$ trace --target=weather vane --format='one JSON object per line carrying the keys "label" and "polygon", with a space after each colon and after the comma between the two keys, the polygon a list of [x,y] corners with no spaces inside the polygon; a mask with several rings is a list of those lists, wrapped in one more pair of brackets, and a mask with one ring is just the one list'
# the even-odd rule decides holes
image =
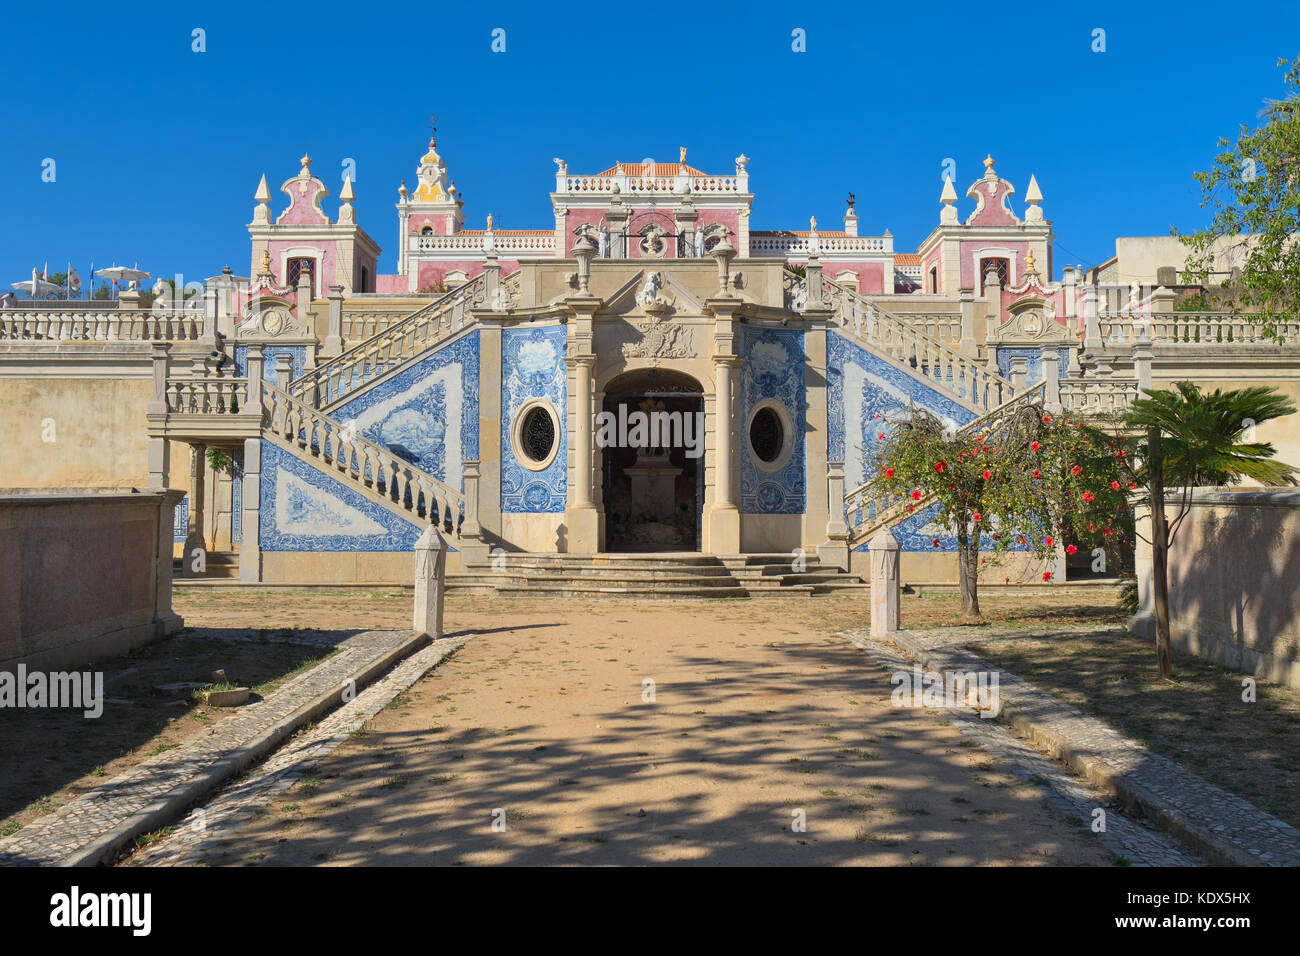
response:
{"label": "weather vane", "polygon": [[429,120],[431,127],[431,132],[436,134],[436,115],[430,115]]}

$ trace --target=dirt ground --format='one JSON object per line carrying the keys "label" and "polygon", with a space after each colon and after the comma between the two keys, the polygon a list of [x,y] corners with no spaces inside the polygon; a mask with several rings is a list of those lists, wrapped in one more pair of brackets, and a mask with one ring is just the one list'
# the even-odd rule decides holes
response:
{"label": "dirt ground", "polygon": [[182,693],[177,696],[158,696],[153,688],[173,682],[209,682],[214,669],[226,669],[229,680],[252,687],[254,694],[265,695],[287,677],[323,658],[330,650],[270,640],[254,631],[250,640],[226,640],[249,633],[244,628],[220,626],[181,634],[94,666],[104,673],[105,704],[102,715],[88,720],[79,709],[7,709],[0,713],[0,836],[6,836],[40,816],[50,813],[79,795],[101,785],[150,756],[170,750],[205,730],[226,713]]}
{"label": "dirt ground", "polygon": [[[861,596],[774,602],[603,603],[453,596],[447,607],[447,629],[478,633],[458,653],[404,694],[262,815],[234,834],[215,863],[236,865],[469,864],[678,864],[1111,865],[1112,858],[1086,829],[1048,809],[1040,790],[992,762],[937,713],[891,708],[889,675],[832,631],[863,624],[866,604]],[[410,612],[409,594],[365,591],[310,595],[180,593],[176,604],[190,623],[208,627],[233,617],[248,626],[402,626]],[[1024,614],[1025,598],[1007,598],[1006,614]],[[1059,611],[1037,606],[1032,614],[1070,614],[1065,598]]]}

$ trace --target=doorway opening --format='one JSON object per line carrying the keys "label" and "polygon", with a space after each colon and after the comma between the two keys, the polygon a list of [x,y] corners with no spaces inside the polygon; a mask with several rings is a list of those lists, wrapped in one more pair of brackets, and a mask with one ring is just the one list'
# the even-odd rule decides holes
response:
{"label": "doorway opening", "polygon": [[610,440],[598,441],[602,462],[605,533],[605,552],[656,552],[699,551],[701,539],[704,490],[704,406],[702,385],[689,375],[665,369],[645,369],[619,375],[606,386],[602,420],[612,427],[604,433]]}

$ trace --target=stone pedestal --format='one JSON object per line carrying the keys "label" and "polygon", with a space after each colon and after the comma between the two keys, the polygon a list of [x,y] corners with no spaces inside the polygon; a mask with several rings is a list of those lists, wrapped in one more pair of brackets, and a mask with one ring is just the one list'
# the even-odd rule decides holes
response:
{"label": "stone pedestal", "polygon": [[434,525],[429,525],[415,544],[414,616],[413,628],[417,635],[425,634],[435,639],[440,638],[443,632],[443,611],[445,584],[446,542]]}
{"label": "stone pedestal", "polygon": [[900,571],[901,559],[899,543],[887,529],[882,529],[869,542],[871,577],[871,636],[885,635],[898,631],[900,627],[901,575]]}

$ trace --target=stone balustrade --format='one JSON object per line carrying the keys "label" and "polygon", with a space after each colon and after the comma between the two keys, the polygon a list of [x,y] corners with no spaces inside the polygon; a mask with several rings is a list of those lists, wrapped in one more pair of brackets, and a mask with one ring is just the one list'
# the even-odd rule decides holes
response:
{"label": "stone balustrade", "polygon": [[345,425],[262,379],[260,386],[263,428],[319,461],[326,472],[340,474],[351,483],[382,495],[405,510],[430,522],[444,524],[448,531],[458,528],[465,511],[466,495],[407,461],[386,446],[368,439],[359,433],[354,425]]}
{"label": "stone balustrade", "polygon": [[[809,278],[821,282],[824,303],[831,308],[834,322],[844,333],[868,345],[950,392],[962,397],[982,411],[992,411],[1013,398],[1017,391],[1013,383],[1002,376],[995,369],[949,346],[926,332],[907,317],[896,315],[867,301],[846,287],[826,277],[817,268]],[[957,336],[961,338],[960,319],[958,315]],[[807,300],[812,302],[813,297],[804,293]]]}
{"label": "stone balustrade", "polygon": [[247,378],[229,378],[214,376],[170,377],[166,379],[165,393],[167,410],[169,414],[203,415],[228,415],[239,414],[247,404],[248,382]]}
{"label": "stone balustrade", "polygon": [[79,308],[68,302],[66,308],[0,309],[0,340],[49,341],[55,342],[78,341],[96,342],[115,341],[179,341],[198,340],[204,332],[206,319],[203,309],[165,310],[104,309],[97,304],[95,308]]}
{"label": "stone balustrade", "polygon": [[692,193],[744,193],[746,186],[740,177],[680,174],[672,176],[618,174],[585,176],[573,175],[563,175],[557,178],[557,192],[573,194],[614,194],[615,186],[620,194],[664,193],[669,194],[684,193],[683,187],[689,185]]}
{"label": "stone balustrade", "polygon": [[553,232],[505,233],[486,233],[477,231],[444,235],[423,235],[410,237],[410,250],[421,252],[471,252],[476,253],[493,250],[515,254],[538,254],[549,255],[555,252],[555,237]]}
{"label": "stone balustrade", "polygon": [[814,252],[835,254],[846,253],[861,253],[867,255],[884,255],[886,251],[884,239],[876,237],[812,236],[808,235],[750,233],[750,252],[754,257],[799,255]]}
{"label": "stone balustrade", "polygon": [[[1123,318],[1098,318],[1098,328],[1104,347],[1129,347],[1135,342],[1146,341],[1158,346],[1245,344],[1269,344],[1276,340],[1264,336],[1262,326],[1257,319],[1226,313],[1196,312],[1169,312]],[[1300,320],[1286,319],[1276,324],[1285,345],[1300,343]]]}
{"label": "stone balustrade", "polygon": [[[437,341],[465,327],[471,319],[470,310],[487,305],[487,273],[484,273],[298,378],[290,386],[289,391],[296,398],[310,405],[325,406],[336,402],[362,385],[406,361]],[[517,278],[515,292],[506,287],[507,298],[517,293]]]}
{"label": "stone balustrade", "polygon": [[1079,416],[1110,415],[1124,412],[1140,394],[1139,384],[1136,378],[1079,378],[1061,380],[1058,385],[1060,403],[1063,410]]}

